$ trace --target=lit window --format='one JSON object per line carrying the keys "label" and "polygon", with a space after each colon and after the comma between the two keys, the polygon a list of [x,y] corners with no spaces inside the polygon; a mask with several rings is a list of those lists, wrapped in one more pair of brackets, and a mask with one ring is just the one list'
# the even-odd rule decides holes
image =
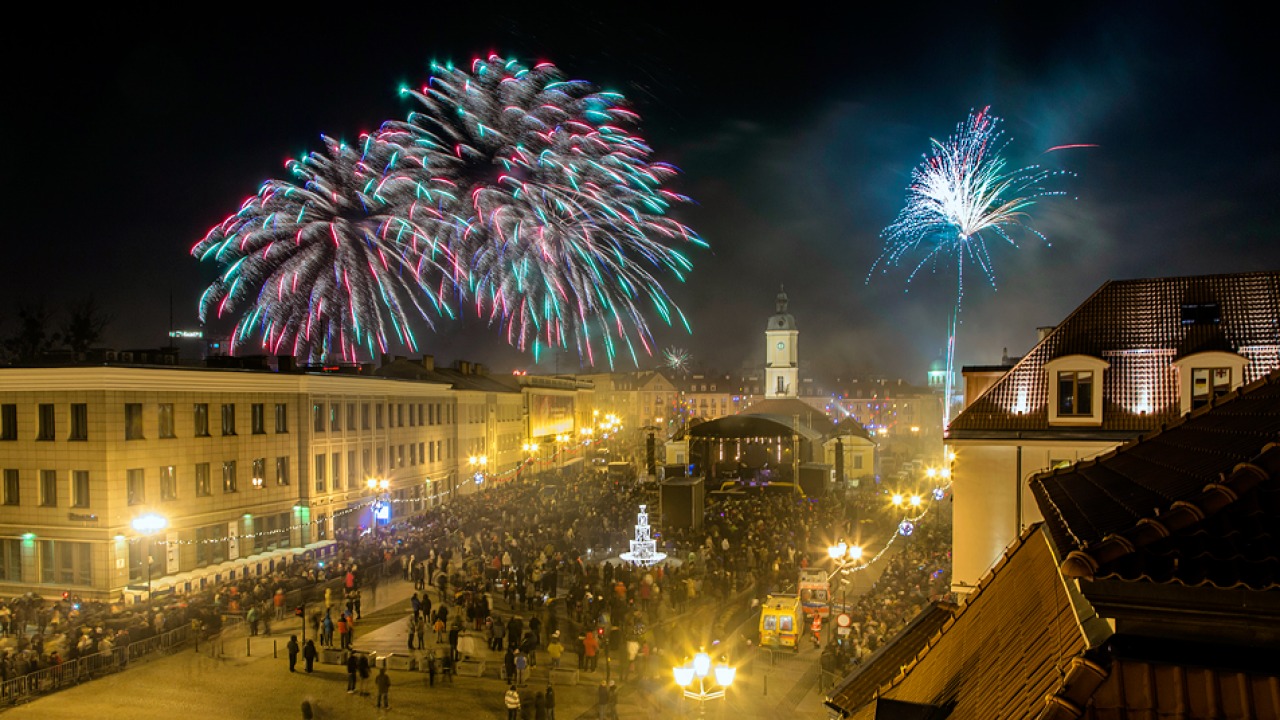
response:
{"label": "lit window", "polygon": [[1230,392],[1232,387],[1231,378],[1231,368],[1192,368],[1191,398],[1191,409],[1206,405],[1213,399],[1224,395]]}

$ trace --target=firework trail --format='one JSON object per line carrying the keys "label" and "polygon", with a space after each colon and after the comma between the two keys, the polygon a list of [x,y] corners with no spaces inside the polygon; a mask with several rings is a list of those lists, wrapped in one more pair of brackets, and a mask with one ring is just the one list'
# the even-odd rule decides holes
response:
{"label": "firework trail", "polygon": [[691,355],[686,349],[675,347],[669,347],[663,353],[663,365],[672,370],[683,373],[688,372],[691,361]]}
{"label": "firework trail", "polygon": [[431,231],[433,239],[449,251],[454,288],[520,349],[575,346],[582,357],[595,365],[595,343],[602,345],[610,365],[623,348],[636,363],[636,346],[652,355],[652,338],[645,315],[652,311],[666,323],[689,324],[657,279],[668,272],[681,281],[692,266],[682,249],[707,246],[692,230],[667,216],[672,206],[688,199],[662,187],[678,172],[672,165],[650,161],[651,149],[631,130],[639,120],[619,94],[597,90],[584,81],[567,80],[555,66],[545,63],[530,67],[492,55],[473,62],[469,71],[436,64],[428,84],[419,90],[402,89],[420,105],[405,121],[384,123],[378,141],[393,149],[389,171],[416,180],[417,202],[423,213],[439,218]]}
{"label": "firework trail", "polygon": [[233,214],[213,229],[190,251],[196,258],[220,265],[222,274],[205,292],[200,301],[201,320],[241,312],[231,337],[233,349],[258,335],[266,352],[291,354],[319,361],[332,357],[355,362],[360,355],[386,351],[391,336],[402,345],[417,349],[410,320],[451,314],[440,300],[450,262],[446,250],[431,240],[430,222],[417,222],[410,183],[382,176],[377,169],[388,161],[375,157],[381,146],[366,135],[357,148],[324,137],[325,150],[285,164],[294,180],[269,180]]}
{"label": "firework trail", "polygon": [[993,236],[1017,247],[1013,233],[1022,233],[1049,243],[1043,234],[1024,223],[1029,209],[1043,198],[1065,194],[1044,187],[1052,178],[1070,173],[1046,170],[1034,165],[1009,171],[1002,153],[1008,143],[1000,128],[1001,120],[986,109],[971,114],[945,143],[933,139],[933,150],[913,171],[905,205],[895,220],[882,234],[886,245],[870,271],[898,266],[918,252],[922,255],[908,276],[908,284],[926,264],[936,270],[941,259],[954,258],[957,272],[957,310],[964,296],[964,267],[966,260],[977,264],[993,288],[996,276],[986,241]]}

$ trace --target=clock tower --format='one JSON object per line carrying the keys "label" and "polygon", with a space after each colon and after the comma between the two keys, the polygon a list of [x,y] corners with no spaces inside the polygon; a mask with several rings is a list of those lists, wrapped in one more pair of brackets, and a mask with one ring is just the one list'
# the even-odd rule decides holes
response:
{"label": "clock tower", "polygon": [[787,313],[788,298],[782,287],[776,298],[776,314],[769,318],[766,331],[765,399],[796,398],[798,390],[797,338],[798,332],[793,316]]}

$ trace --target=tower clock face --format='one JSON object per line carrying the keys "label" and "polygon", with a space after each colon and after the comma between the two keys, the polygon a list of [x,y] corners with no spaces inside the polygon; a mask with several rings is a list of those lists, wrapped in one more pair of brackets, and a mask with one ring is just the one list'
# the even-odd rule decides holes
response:
{"label": "tower clock face", "polygon": [[785,349],[785,343],[780,341],[776,345],[777,350],[781,351]]}

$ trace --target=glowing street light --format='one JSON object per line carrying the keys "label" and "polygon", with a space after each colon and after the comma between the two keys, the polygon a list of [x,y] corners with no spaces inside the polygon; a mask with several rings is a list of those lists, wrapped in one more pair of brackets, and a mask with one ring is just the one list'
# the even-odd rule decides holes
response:
{"label": "glowing street light", "polygon": [[[736,675],[736,669],[723,662],[713,668],[710,656],[704,652],[698,652],[691,661],[682,666],[673,667],[674,680],[682,689],[684,698],[697,701],[699,705],[699,715],[705,714],[704,702],[711,700],[724,698],[727,690],[732,684]],[[715,679],[710,683],[707,679],[709,674]],[[696,679],[697,689],[691,687]]]}
{"label": "glowing street light", "polygon": [[390,482],[387,478],[367,478],[366,485],[369,490],[377,495],[372,504],[372,520],[371,525],[375,525],[381,520],[384,524],[390,520],[390,504],[388,494]]}
{"label": "glowing street light", "polygon": [[165,529],[168,525],[167,519],[159,514],[151,513],[134,518],[131,524],[134,530],[143,535],[146,539],[144,558],[147,566],[147,598],[148,606],[151,606],[152,590],[152,562],[151,553],[152,537],[157,533]]}

